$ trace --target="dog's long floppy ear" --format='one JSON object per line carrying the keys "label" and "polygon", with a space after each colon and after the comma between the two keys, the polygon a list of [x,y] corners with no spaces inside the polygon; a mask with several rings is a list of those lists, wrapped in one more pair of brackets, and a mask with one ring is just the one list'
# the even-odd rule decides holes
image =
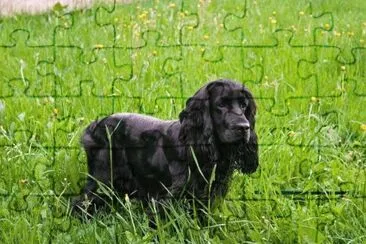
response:
{"label": "dog's long floppy ear", "polygon": [[[198,160],[201,158],[209,158],[210,162],[214,162],[218,160],[217,149],[215,144],[214,135],[214,129],[210,113],[210,90],[215,84],[215,82],[212,82],[203,87],[195,93],[193,97],[189,98],[186,103],[186,108],[180,113],[179,117],[181,124],[181,128],[179,134],[179,139],[184,145],[189,146],[191,145]],[[190,151],[189,149],[186,150]]]}
{"label": "dog's long floppy ear", "polygon": [[259,163],[258,154],[258,140],[257,135],[255,131],[255,120],[256,110],[257,110],[255,101],[251,93],[246,89],[245,90],[246,95],[249,102],[246,112],[245,110],[245,115],[248,120],[250,124],[250,137],[248,143],[243,144],[243,151],[240,150],[243,155],[242,154],[243,161],[240,165],[241,169],[243,173],[253,173],[257,168]]}

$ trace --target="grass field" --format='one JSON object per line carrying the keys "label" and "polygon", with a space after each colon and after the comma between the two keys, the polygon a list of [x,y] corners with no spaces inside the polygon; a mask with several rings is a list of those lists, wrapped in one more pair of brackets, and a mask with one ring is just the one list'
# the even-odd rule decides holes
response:
{"label": "grass field", "polygon": [[[38,16],[20,16],[0,18],[0,243],[145,243],[149,242],[186,243],[366,243],[366,4],[363,0],[347,1],[252,1],[170,1],[156,0],[120,5],[96,6],[88,10],[68,12],[58,4],[51,13]],[[254,94],[258,104],[257,131],[260,142],[260,170],[249,176],[236,172],[233,178],[229,194],[219,206],[207,213],[208,224],[203,226],[188,212],[185,201],[166,205],[166,218],[157,217],[157,229],[149,229],[147,218],[139,203],[128,199],[121,199],[113,213],[101,213],[91,219],[82,221],[70,216],[68,201],[77,194],[83,185],[87,170],[85,156],[79,145],[79,138],[85,126],[98,117],[120,111],[145,113],[166,119],[177,118],[184,105],[184,101],[206,82],[223,77],[243,82]]]}

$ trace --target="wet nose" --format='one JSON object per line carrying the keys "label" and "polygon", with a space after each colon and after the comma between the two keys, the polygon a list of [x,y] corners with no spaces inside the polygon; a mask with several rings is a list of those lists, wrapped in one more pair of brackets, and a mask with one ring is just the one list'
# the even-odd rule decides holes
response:
{"label": "wet nose", "polygon": [[250,127],[249,123],[238,123],[240,124],[236,124],[234,127],[234,129],[240,132],[240,133],[244,133],[248,131]]}

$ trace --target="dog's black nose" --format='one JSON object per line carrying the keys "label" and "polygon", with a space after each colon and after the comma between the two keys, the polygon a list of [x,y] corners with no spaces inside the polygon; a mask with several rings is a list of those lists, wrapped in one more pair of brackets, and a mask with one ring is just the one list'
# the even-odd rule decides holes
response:
{"label": "dog's black nose", "polygon": [[238,123],[240,124],[236,124],[234,127],[234,129],[240,132],[241,133],[245,133],[249,130],[250,126],[249,123]]}

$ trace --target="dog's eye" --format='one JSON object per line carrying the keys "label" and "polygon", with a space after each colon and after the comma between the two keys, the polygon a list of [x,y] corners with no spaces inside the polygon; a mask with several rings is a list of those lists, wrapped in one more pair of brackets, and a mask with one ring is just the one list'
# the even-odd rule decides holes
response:
{"label": "dog's eye", "polygon": [[229,105],[230,101],[227,99],[221,99],[217,105],[219,107],[227,107]]}
{"label": "dog's eye", "polygon": [[216,105],[219,107],[225,107],[226,106],[224,102],[220,102]]}
{"label": "dog's eye", "polygon": [[241,99],[243,100],[239,100],[239,106],[243,109],[244,109],[248,106],[247,105],[245,101],[245,99]]}

